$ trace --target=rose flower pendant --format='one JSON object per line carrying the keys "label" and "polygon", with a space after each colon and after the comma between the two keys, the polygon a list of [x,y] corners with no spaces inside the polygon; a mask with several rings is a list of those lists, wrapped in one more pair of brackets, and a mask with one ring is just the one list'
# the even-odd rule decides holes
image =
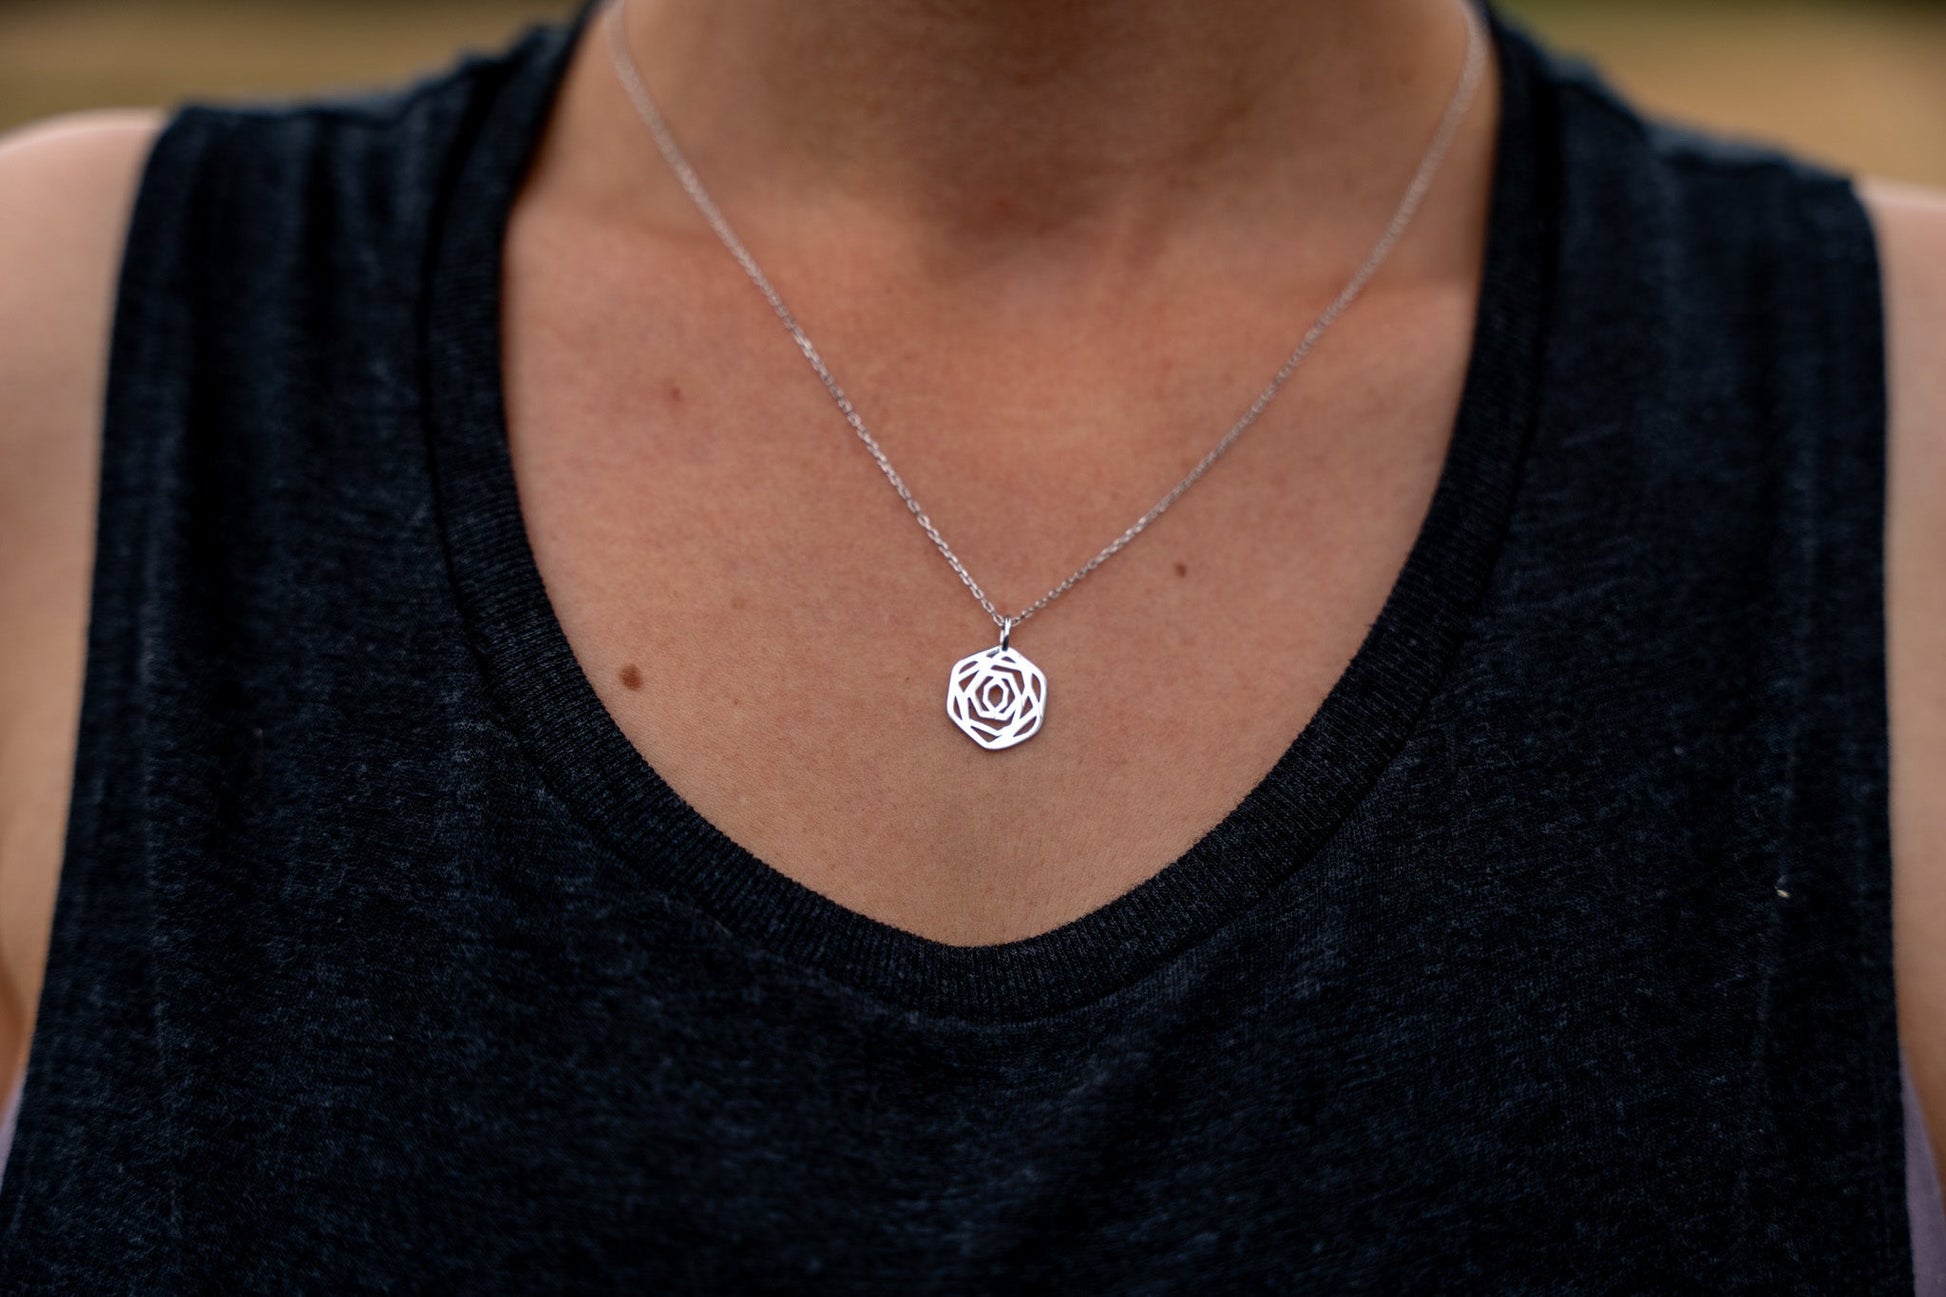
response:
{"label": "rose flower pendant", "polygon": [[962,659],[952,667],[946,701],[947,713],[956,726],[983,748],[997,750],[1011,747],[1035,735],[1042,723],[1047,691],[1046,678],[1039,668],[1022,654],[1008,646],[1004,635],[1001,644]]}

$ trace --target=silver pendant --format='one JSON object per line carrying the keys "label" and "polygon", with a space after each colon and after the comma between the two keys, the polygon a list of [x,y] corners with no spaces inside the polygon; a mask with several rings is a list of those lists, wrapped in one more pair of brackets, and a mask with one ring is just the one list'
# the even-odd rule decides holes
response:
{"label": "silver pendant", "polygon": [[1047,679],[1037,666],[1007,644],[1014,620],[1008,619],[1002,628],[999,645],[961,659],[952,669],[946,700],[947,713],[957,727],[982,748],[998,750],[1014,746],[1033,736],[1041,727],[1047,694]]}

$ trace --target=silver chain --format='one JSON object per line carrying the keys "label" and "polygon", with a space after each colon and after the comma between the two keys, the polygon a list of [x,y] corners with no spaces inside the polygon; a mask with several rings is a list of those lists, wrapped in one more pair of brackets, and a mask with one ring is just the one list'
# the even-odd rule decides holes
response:
{"label": "silver chain", "polygon": [[626,0],[614,0],[608,18],[609,45],[617,76],[652,135],[664,159],[697,208],[785,326],[844,417],[936,548],[999,628],[1004,644],[1011,630],[1063,595],[1132,541],[1182,496],[1264,412],[1330,327],[1359,296],[1406,229],[1443,162],[1480,81],[1485,62],[1484,41],[1470,3],[1460,3],[1469,33],[1463,68],[1442,118],[1409,186],[1366,260],[1319,316],[1252,404],[1200,461],[1144,515],[1068,577],[1012,618],[1001,614],[962,563],[901,478],[797,320],[708,193],[680,149],[644,85],[628,45],[625,23]]}

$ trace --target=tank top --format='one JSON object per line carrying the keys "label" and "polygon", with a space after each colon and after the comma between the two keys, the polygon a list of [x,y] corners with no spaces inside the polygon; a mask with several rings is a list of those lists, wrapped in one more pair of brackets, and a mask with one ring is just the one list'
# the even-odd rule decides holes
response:
{"label": "tank top", "polygon": [[950,947],[866,918],[771,870],[676,795],[625,739],[575,662],[529,552],[506,443],[498,351],[499,252],[513,198],[586,13],[397,93],[278,107],[186,107],[155,142],[131,222],[112,340],[93,607],[69,833],[40,1016],[0,1209],[0,1292],[570,1292],[1911,1292],[1914,1281],[1891,950],[1881,539],[1886,406],[1876,249],[1850,184],[1793,159],[1657,124],[1496,17],[1504,103],[1474,349],[1441,480],[1383,611],[1315,716],[1238,807],[1152,880],[1048,934],[993,946]]}

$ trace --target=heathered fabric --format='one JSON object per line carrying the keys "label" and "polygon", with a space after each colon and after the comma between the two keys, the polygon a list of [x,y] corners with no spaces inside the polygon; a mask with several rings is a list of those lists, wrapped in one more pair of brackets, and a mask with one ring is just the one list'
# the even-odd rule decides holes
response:
{"label": "heathered fabric", "polygon": [[1242,805],[1154,880],[1050,935],[997,947],[951,949],[865,919],[772,872],[688,808],[632,750],[574,663],[527,549],[505,445],[496,331],[503,225],[575,29],[550,29],[390,99],[179,113],[153,151],[131,232],[113,345],[95,599],[71,828],[40,1021],[0,1212],[0,1292],[123,1292],[1911,1292],[1913,1284],[1891,959],[1881,551],[1884,402],[1878,270],[1869,229],[1849,184],[1788,159],[1647,123],[1593,80],[1497,22],[1506,102],[1475,351],[1442,482],[1395,591],[1318,715]]}

